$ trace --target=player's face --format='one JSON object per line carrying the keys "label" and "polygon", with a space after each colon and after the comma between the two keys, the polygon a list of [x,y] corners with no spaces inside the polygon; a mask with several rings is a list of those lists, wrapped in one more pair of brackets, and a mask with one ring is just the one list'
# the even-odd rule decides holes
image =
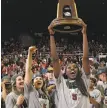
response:
{"label": "player's face", "polygon": [[94,83],[91,79],[90,82],[90,88],[94,87]]}
{"label": "player's face", "polygon": [[102,73],[99,75],[99,79],[101,79],[103,81],[107,81],[107,77],[106,73]]}
{"label": "player's face", "polygon": [[73,63],[74,64],[70,64],[67,66],[66,75],[69,77],[67,78],[74,79],[75,79],[77,75],[78,71],[78,69],[77,65]]}
{"label": "player's face", "polygon": [[16,88],[23,89],[24,87],[24,81],[22,76],[18,76],[16,79]]}

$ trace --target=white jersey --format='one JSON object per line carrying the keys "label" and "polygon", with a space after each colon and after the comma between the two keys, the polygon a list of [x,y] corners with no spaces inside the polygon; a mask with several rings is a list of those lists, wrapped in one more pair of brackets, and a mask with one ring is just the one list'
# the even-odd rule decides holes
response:
{"label": "white jersey", "polygon": [[[80,91],[77,87],[76,89],[69,89],[69,94],[71,99],[69,100],[69,103],[71,103],[74,106],[74,108],[77,106],[77,104],[79,104],[82,95]],[[72,100],[72,101],[71,100]]]}
{"label": "white jersey", "polygon": [[[74,89],[69,89],[66,84],[66,80],[62,77],[64,76],[59,76],[59,77],[56,81],[56,89],[57,93],[55,94],[57,98],[55,98],[55,103],[57,108],[89,108],[90,106],[89,98],[81,94],[81,93],[78,88]],[[83,71],[82,78],[86,87],[87,90],[88,88],[89,83],[90,79],[88,75],[87,77]]]}

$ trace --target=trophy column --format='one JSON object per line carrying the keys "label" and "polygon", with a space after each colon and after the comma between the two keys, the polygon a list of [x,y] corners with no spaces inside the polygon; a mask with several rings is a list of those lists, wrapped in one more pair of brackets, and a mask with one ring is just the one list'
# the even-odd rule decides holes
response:
{"label": "trophy column", "polygon": [[59,32],[66,33],[77,32],[81,30],[82,29],[82,25],[79,23],[77,22],[81,22],[81,19],[79,18],[78,17],[76,5],[74,0],[59,0],[58,4],[57,5],[57,18],[52,21],[53,29],[54,31]]}

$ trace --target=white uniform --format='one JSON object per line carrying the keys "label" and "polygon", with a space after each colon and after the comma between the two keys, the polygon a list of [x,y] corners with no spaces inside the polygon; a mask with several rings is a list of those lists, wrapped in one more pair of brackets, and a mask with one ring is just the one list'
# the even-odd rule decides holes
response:
{"label": "white uniform", "polygon": [[[56,81],[56,91],[57,91],[55,95],[56,95],[55,102],[57,108],[89,108],[90,106],[89,98],[83,95],[82,94],[78,88],[74,89],[69,89],[66,84],[66,80],[63,78],[64,77],[60,75],[58,79]],[[85,85],[86,89],[88,89],[88,87],[90,80],[89,76],[87,76],[86,77],[85,72],[83,72],[82,77],[83,80]]]}

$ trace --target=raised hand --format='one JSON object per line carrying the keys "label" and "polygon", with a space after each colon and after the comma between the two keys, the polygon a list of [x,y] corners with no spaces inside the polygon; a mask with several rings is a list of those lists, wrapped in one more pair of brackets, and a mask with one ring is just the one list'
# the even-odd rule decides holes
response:
{"label": "raised hand", "polygon": [[54,23],[60,23],[57,18],[53,20],[48,27],[48,28],[50,35],[54,35],[55,31],[53,29]]}
{"label": "raised hand", "polygon": [[23,104],[22,103],[24,102],[24,97],[25,96],[21,95],[17,98],[17,100],[16,104],[19,106]]}
{"label": "raised hand", "polygon": [[79,19],[78,23],[81,25],[82,25],[83,29],[82,27],[82,31],[83,35],[85,32],[86,34],[87,26],[82,19]]}
{"label": "raised hand", "polygon": [[86,34],[87,26],[84,22],[82,23],[83,27],[82,31],[83,35],[85,32]]}
{"label": "raised hand", "polygon": [[32,53],[33,53],[38,49],[34,46],[30,46],[32,47],[29,47],[29,51]]}
{"label": "raised hand", "polygon": [[52,27],[54,26],[50,25],[48,26],[48,30],[50,34],[50,35],[54,35],[55,32],[54,31]]}

